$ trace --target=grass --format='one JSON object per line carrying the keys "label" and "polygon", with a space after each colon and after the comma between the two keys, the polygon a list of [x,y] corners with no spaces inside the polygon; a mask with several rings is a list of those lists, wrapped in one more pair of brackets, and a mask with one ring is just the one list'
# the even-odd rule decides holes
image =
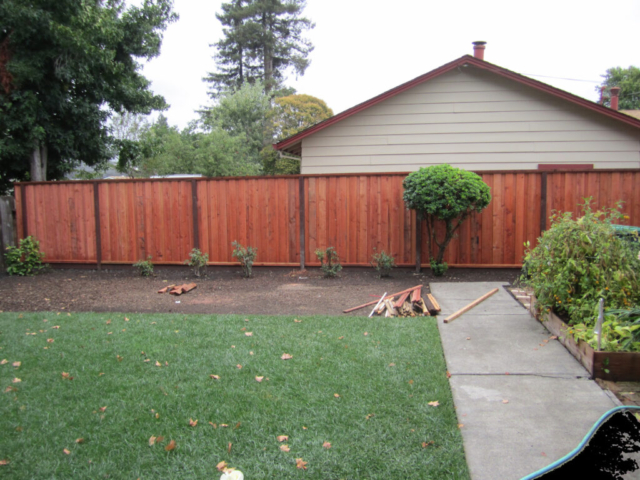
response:
{"label": "grass", "polygon": [[[402,478],[467,479],[468,474],[435,319],[373,319],[349,317],[303,317],[296,323],[294,317],[190,316],[167,314],[0,313],[0,358],[9,362],[0,366],[0,459],[11,463],[0,467],[1,478],[141,478],[219,478],[216,464],[223,460],[244,473],[245,478],[384,479]],[[289,452],[280,451],[279,435],[288,435]],[[296,469],[296,457],[308,462],[306,470]],[[165,437],[159,445],[149,446],[150,436]],[[173,452],[164,449],[171,439],[177,443]],[[281,360],[282,353],[292,354],[292,360]],[[199,421],[196,427],[189,426],[190,419]],[[63,371],[74,378],[65,380]],[[265,376],[260,384],[254,377]],[[440,406],[427,405],[436,400]]]}

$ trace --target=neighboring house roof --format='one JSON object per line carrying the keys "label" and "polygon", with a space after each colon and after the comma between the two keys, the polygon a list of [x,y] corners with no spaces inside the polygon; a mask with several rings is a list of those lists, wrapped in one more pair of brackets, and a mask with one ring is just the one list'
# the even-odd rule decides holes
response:
{"label": "neighboring house roof", "polygon": [[640,110],[621,110],[621,113],[623,113],[629,116],[631,116],[635,118],[640,119]]}
{"label": "neighboring house roof", "polygon": [[640,129],[640,118],[635,118],[634,114],[620,112],[525,76],[519,74],[470,55],[465,55],[455,60],[357,105],[279,142],[273,145],[276,150],[280,150],[297,155],[301,155],[301,143],[304,138],[341,121],[351,116],[425,82],[440,76],[456,68],[472,66],[544,92],[550,95],[570,102],[624,123],[633,127]]}

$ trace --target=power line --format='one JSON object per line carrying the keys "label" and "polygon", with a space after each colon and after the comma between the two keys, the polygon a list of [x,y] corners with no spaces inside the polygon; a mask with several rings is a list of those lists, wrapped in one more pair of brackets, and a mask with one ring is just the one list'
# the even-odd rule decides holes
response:
{"label": "power line", "polygon": [[596,83],[597,84],[602,82],[600,81],[594,81],[590,80],[576,79],[561,77],[548,76],[544,75],[528,74],[523,74],[523,75],[535,77],[549,78],[554,79],[573,81],[582,82],[592,83]]}

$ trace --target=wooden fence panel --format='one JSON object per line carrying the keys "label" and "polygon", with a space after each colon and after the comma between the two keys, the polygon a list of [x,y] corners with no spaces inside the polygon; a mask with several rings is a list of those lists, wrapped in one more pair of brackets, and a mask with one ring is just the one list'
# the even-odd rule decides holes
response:
{"label": "wooden fence panel", "polygon": [[258,251],[255,265],[299,265],[300,260],[299,215],[299,183],[297,177],[287,178],[264,178],[205,179],[197,181],[198,195],[198,210],[199,242],[203,253],[209,254],[209,261],[214,264],[226,264],[237,263],[232,256],[232,242],[236,241],[245,246],[254,246]]}

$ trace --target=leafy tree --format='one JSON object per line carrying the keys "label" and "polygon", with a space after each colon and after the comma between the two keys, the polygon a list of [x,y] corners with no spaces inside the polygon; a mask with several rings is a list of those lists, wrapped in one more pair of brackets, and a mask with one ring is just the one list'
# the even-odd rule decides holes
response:
{"label": "leafy tree", "polygon": [[211,74],[204,80],[213,83],[212,97],[225,88],[238,88],[244,81],[263,80],[265,91],[269,93],[280,88],[288,68],[293,68],[297,75],[303,75],[309,64],[308,55],[314,49],[309,40],[303,38],[303,31],[314,28],[314,24],[306,18],[300,16],[306,4],[305,0],[236,0],[223,4],[223,13],[217,16],[225,28],[224,33],[225,37],[215,44],[219,51],[215,57],[220,72]]}
{"label": "leafy tree", "polygon": [[[418,219],[426,220],[428,239],[427,243],[431,262],[434,273],[441,275],[446,269],[446,265],[443,261],[446,249],[457,230],[465,219],[474,212],[481,212],[491,201],[490,189],[477,174],[444,164],[419,169],[406,177],[403,183],[404,191],[403,198],[408,208],[417,211]],[[439,242],[436,233],[436,223],[439,219],[445,223],[445,237]],[[438,254],[433,258],[433,244],[438,245]]]}
{"label": "leafy tree", "polygon": [[0,134],[0,188],[6,189],[11,180],[59,178],[81,161],[91,166],[112,157],[113,138],[106,123],[111,111],[145,113],[166,108],[164,99],[150,91],[150,82],[139,73],[142,61],[159,55],[163,31],[169,23],[178,19],[172,11],[172,0],[144,0],[141,6],[125,6],[125,0],[32,0],[3,0],[0,4]]}
{"label": "leafy tree", "polygon": [[[603,83],[595,90],[600,91],[601,87],[605,87],[605,92],[610,92],[611,87],[620,87],[619,100],[619,109],[626,110],[640,109],[640,68],[632,66],[628,68],[616,67],[608,69],[603,77]],[[605,98],[604,104],[610,107],[610,93],[609,97]]]}
{"label": "leafy tree", "polygon": [[302,94],[275,98],[274,127],[275,133],[277,140],[282,140],[320,122],[333,116],[333,112],[324,101],[313,96]]}

